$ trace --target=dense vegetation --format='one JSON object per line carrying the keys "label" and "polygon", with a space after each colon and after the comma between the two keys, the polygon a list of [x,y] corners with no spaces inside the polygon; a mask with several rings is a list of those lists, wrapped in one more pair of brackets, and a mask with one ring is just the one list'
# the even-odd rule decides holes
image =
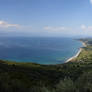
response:
{"label": "dense vegetation", "polygon": [[83,50],[78,57],[78,58],[75,59],[74,62],[64,63],[66,64],[54,65],[43,65],[31,63],[19,63],[6,61],[0,60],[0,92],[92,92],[92,45],[91,47],[92,40],[86,39],[81,39],[81,41],[86,42],[87,46],[87,47],[82,48]]}

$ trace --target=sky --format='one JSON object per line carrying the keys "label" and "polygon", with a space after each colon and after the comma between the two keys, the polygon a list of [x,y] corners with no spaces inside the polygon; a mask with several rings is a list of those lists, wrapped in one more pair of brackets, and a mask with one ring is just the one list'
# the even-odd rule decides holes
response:
{"label": "sky", "polygon": [[0,0],[0,36],[27,36],[34,37],[32,36],[39,37],[55,37],[72,36],[92,36],[92,0]]}

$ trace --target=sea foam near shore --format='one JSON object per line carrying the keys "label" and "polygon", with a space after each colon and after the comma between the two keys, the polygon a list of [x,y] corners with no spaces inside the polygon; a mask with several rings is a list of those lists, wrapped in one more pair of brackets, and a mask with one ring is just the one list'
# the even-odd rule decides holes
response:
{"label": "sea foam near shore", "polygon": [[[82,48],[80,48],[76,55],[72,57],[65,61],[66,63],[71,61],[78,57],[81,52],[82,52]],[[81,41],[84,48],[85,47],[87,46],[86,43]]]}
{"label": "sea foam near shore", "polygon": [[69,62],[78,57],[82,50],[82,48],[80,48],[76,55],[70,58],[66,61],[66,63]]}

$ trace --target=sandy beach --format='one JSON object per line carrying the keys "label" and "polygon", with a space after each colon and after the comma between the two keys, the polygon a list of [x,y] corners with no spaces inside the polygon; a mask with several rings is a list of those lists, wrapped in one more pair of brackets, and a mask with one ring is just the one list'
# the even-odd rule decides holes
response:
{"label": "sandy beach", "polygon": [[71,61],[79,56],[79,55],[82,50],[82,48],[80,48],[76,55],[70,58],[66,61],[66,63]]}
{"label": "sandy beach", "polygon": [[[69,62],[78,57],[82,50],[82,48],[80,48],[76,55],[72,57],[65,61],[65,63]],[[86,47],[87,46],[86,43],[85,43],[81,41],[83,45],[83,47]]]}

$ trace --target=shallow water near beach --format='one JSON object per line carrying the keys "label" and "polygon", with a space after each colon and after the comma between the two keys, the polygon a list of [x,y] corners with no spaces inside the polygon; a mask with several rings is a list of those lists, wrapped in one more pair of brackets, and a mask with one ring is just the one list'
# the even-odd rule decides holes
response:
{"label": "shallow water near beach", "polygon": [[73,39],[74,38],[48,38],[42,37],[44,38],[40,37],[7,37],[3,38],[5,37],[0,37],[0,59],[13,61],[20,62],[32,62],[42,64],[59,64],[63,63],[68,59],[73,56],[77,53],[80,47],[82,47],[82,43],[78,41]]}

